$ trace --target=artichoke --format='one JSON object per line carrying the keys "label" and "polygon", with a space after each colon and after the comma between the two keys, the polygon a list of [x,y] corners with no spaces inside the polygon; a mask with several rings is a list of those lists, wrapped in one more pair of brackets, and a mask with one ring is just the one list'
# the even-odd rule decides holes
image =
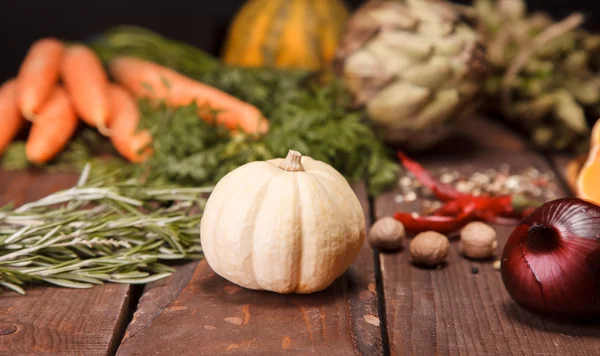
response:
{"label": "artichoke", "polygon": [[489,96],[498,107],[503,117],[526,132],[536,147],[547,150],[587,150],[590,131],[589,118],[595,119],[600,113],[600,36],[579,28],[583,21],[583,16],[577,12],[557,23],[546,14],[539,12],[528,14],[524,0],[477,0],[473,8],[467,9],[477,24],[479,33],[487,41],[490,74],[485,88]]}
{"label": "artichoke", "polygon": [[481,101],[482,84],[485,71],[484,50],[476,32],[462,20],[457,10],[449,4],[440,1],[416,0],[392,1],[372,0],[357,10],[349,20],[341,40],[336,57],[336,67],[352,96],[354,106],[364,108],[384,140],[413,151],[427,149],[446,137],[458,121],[469,117]]}

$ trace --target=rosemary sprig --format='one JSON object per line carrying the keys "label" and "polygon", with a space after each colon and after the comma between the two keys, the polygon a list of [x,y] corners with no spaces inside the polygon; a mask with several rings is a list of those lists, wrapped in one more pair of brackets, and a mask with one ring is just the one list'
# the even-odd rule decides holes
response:
{"label": "rosemary sprig", "polygon": [[184,188],[173,186],[148,186],[135,179],[119,182],[114,181],[114,175],[90,180],[90,166],[86,165],[77,185],[14,209],[0,208],[0,286],[24,294],[23,285],[34,282],[45,282],[64,287],[77,288],[88,288],[106,282],[133,284],[151,282],[170,275],[172,268],[158,261],[202,258],[199,234],[199,225],[206,195],[212,188]]}

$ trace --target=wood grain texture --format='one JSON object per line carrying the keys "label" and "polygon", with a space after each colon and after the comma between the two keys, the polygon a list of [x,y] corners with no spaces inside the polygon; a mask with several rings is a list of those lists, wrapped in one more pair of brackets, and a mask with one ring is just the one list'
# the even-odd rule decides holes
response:
{"label": "wood grain texture", "polygon": [[550,155],[551,162],[560,179],[563,181],[565,186],[566,186],[568,195],[576,195],[577,190],[576,183],[579,171],[587,159],[587,154],[577,156],[567,153],[555,153]]}
{"label": "wood grain texture", "polygon": [[[372,251],[365,245],[358,259],[350,269],[331,286],[322,292],[309,295],[281,295],[269,292],[247,290],[228,282],[214,273],[205,261],[192,262],[178,268],[178,272],[169,278],[147,286],[138,306],[137,310],[118,351],[117,355],[215,355],[220,354],[249,355],[308,354],[323,355],[377,355],[382,353],[373,267]],[[368,216],[368,204],[364,185],[356,185],[355,191],[359,197]]]}
{"label": "wood grain texture", "polygon": [[[39,285],[26,288],[26,296],[21,296],[13,292],[5,292],[0,295],[0,355],[106,355],[113,352],[120,337],[127,316],[129,285],[106,284],[89,289],[77,290]],[[28,171],[4,172],[0,170],[0,206],[11,201],[17,205],[40,198],[52,192],[72,186],[77,181],[77,176],[72,174],[45,174]]]}
{"label": "wood grain texture", "polygon": [[[398,355],[600,355],[600,325],[559,324],[529,313],[516,305],[505,291],[499,271],[492,269],[492,261],[474,261],[466,259],[459,254],[456,241],[452,241],[447,265],[439,269],[424,269],[410,265],[407,240],[404,252],[380,255],[385,295],[387,324],[389,332],[391,353]],[[495,123],[478,120],[463,129],[458,137],[446,143],[444,149],[431,154],[415,157],[429,169],[445,167],[458,170],[466,174],[490,168],[498,168],[503,163],[510,163],[511,171],[516,172],[532,166],[544,171],[552,169],[543,158],[529,150],[526,144]],[[410,204],[398,204],[394,202],[396,191],[381,195],[375,202],[375,216],[380,217],[398,211],[420,211],[420,201]],[[512,226],[496,226],[499,239],[499,254],[513,228]],[[474,266],[479,269],[478,275],[471,272]]]}

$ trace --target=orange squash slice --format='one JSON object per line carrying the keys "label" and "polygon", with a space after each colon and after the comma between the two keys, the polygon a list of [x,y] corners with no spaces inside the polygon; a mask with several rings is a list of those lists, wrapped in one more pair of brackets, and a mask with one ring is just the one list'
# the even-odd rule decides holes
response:
{"label": "orange squash slice", "polygon": [[586,161],[578,176],[577,183],[577,192],[579,197],[594,203],[600,204],[600,120],[598,120],[594,126],[592,131],[590,152]]}

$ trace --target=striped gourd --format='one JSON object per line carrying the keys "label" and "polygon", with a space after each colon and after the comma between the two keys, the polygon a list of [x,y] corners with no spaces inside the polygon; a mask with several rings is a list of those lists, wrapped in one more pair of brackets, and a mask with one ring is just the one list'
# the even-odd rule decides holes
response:
{"label": "striped gourd", "polygon": [[223,59],[227,64],[252,67],[273,67],[318,70],[332,61],[346,20],[349,12],[341,0],[249,0],[238,12],[229,31],[224,50]]}

